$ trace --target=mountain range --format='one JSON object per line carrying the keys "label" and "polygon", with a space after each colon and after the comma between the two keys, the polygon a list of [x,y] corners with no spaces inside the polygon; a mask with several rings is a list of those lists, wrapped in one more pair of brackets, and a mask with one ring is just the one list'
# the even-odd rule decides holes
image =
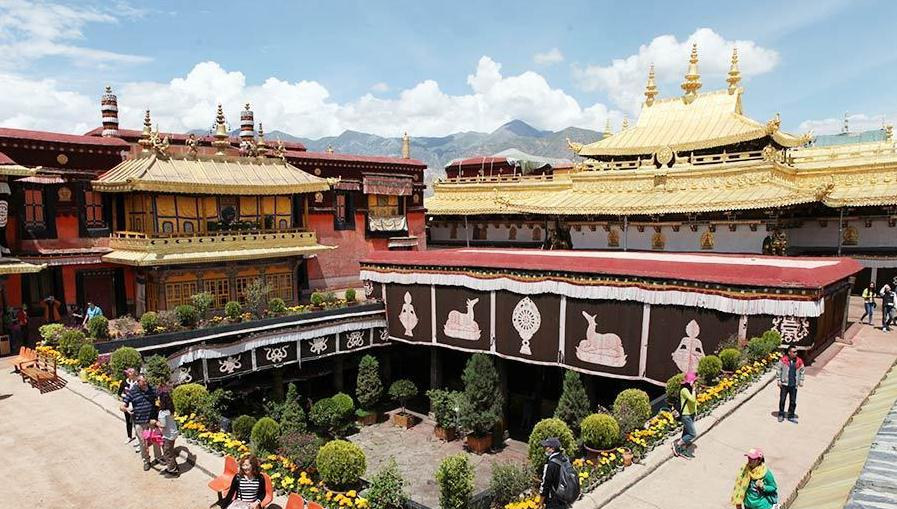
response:
{"label": "mountain range", "polygon": [[[490,133],[474,132],[460,132],[441,137],[411,137],[411,156],[424,162],[429,166],[424,179],[428,184],[434,179],[445,175],[444,166],[453,159],[496,154],[503,150],[514,148],[530,154],[548,157],[570,159],[574,157],[566,143],[565,138],[583,143],[589,143],[601,139],[601,133],[586,129],[571,127],[558,131],[540,130],[520,120],[512,120]],[[399,156],[401,152],[401,137],[389,138],[361,132],[348,130],[337,136],[315,139],[301,138],[279,131],[267,132],[265,137],[270,142],[280,139],[286,141],[300,141],[311,151],[323,151],[331,147],[338,153],[368,155]]]}

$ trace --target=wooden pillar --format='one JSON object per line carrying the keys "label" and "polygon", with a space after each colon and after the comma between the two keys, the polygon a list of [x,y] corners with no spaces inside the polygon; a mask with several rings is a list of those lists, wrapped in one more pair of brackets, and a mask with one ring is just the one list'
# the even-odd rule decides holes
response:
{"label": "wooden pillar", "polygon": [[337,355],[334,359],[333,374],[333,379],[334,387],[337,392],[342,392],[344,387],[344,359],[341,355]]}
{"label": "wooden pillar", "polygon": [[442,362],[439,349],[435,347],[430,347],[430,389],[441,389],[443,385],[442,380],[442,370],[443,372]]}
{"label": "wooden pillar", "polygon": [[272,395],[274,400],[278,402],[283,402],[284,398],[283,367],[277,367],[272,370]]}

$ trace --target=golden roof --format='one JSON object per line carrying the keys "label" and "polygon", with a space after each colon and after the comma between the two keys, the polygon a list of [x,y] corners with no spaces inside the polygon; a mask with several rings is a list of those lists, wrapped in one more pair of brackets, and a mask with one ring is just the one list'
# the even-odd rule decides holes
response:
{"label": "golden roof", "polygon": [[152,191],[174,193],[256,195],[308,193],[328,190],[332,181],[309,174],[277,158],[267,158],[188,156],[162,156],[152,153],[124,161],[92,182],[93,189],[102,192]]}
{"label": "golden roof", "polygon": [[102,257],[103,262],[134,266],[158,266],[250,260],[315,254],[335,248],[331,246],[315,245],[317,246],[302,246],[275,248],[255,248],[226,251],[211,251],[159,254],[136,251],[116,250]]}
{"label": "golden roof", "polygon": [[628,129],[604,138],[597,142],[584,145],[577,154],[585,157],[650,155],[668,147],[674,152],[686,152],[717,147],[769,137],[781,146],[794,147],[805,143],[802,139],[780,131],[777,118],[765,124],[758,122],[743,115],[741,103],[742,90],[738,89],[734,94],[724,90],[696,94],[688,104],[680,97],[653,99],[650,104],[644,104],[636,124]]}
{"label": "golden roof", "polygon": [[7,258],[0,258],[0,275],[2,275],[36,273],[44,269],[47,265],[43,264],[33,264],[21,261],[17,259],[5,257]]}

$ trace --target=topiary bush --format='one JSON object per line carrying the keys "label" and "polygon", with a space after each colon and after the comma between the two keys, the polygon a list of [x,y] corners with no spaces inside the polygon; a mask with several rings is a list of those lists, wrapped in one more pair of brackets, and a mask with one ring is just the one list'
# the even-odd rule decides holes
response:
{"label": "topiary bush", "polygon": [[463,427],[470,430],[475,436],[482,436],[491,433],[501,417],[502,397],[499,385],[499,377],[492,360],[487,354],[477,353],[469,357],[462,375],[462,380],[464,384],[464,397],[462,402],[460,415]]}
{"label": "topiary bush", "polygon": [[86,326],[89,337],[102,340],[103,339],[109,339],[109,322],[107,318],[103,316],[95,316],[87,321]]}
{"label": "topiary bush", "polygon": [[55,323],[39,326],[39,333],[44,342],[49,345],[53,346],[57,345],[59,336],[65,328],[63,324]]}
{"label": "topiary bush", "polygon": [[146,334],[154,334],[159,326],[159,318],[157,312],[150,311],[143,314],[140,318],[140,324]]}
{"label": "topiary bush", "polygon": [[517,500],[519,496],[532,486],[532,480],[530,470],[525,464],[517,464],[509,462],[499,462],[492,465],[492,469],[489,490],[492,495],[494,506],[503,508],[508,504]]}
{"label": "topiary bush", "polygon": [[244,442],[249,442],[251,439],[251,435],[252,429],[257,421],[254,417],[247,415],[241,415],[232,421],[231,428],[232,432],[236,438]]}
{"label": "topiary bush", "polygon": [[265,453],[270,453],[276,450],[281,432],[280,426],[276,421],[269,417],[263,417],[256,422],[251,431],[251,445],[258,456]]}
{"label": "topiary bush", "polygon": [[321,307],[323,304],[325,299],[323,294],[319,292],[313,292],[310,298],[311,304],[317,307]]}
{"label": "topiary bush", "polygon": [[554,413],[554,417],[561,419],[573,430],[575,434],[579,432],[579,426],[582,421],[590,412],[590,403],[579,373],[572,370],[567,370],[564,377],[562,394],[561,395]]}
{"label": "topiary bush", "polygon": [[619,393],[613,404],[613,415],[617,421],[620,427],[621,436],[625,437],[629,433],[634,430],[641,428],[651,415],[651,411],[650,398],[646,392],[638,389],[627,389]]}
{"label": "topiary bush", "polygon": [[268,300],[268,310],[270,313],[278,315],[286,312],[286,305],[283,299],[276,297]]}
{"label": "topiary bush", "polygon": [[294,383],[290,383],[283,403],[280,407],[280,418],[281,432],[285,434],[306,431],[306,418],[305,413],[299,401],[299,396],[297,388]]}
{"label": "topiary bush", "polygon": [[140,353],[135,349],[131,347],[120,347],[111,354],[109,362],[113,377],[118,380],[124,380],[125,376],[124,371],[129,368],[139,370],[142,365],[142,358]]}
{"label": "topiary bush", "polygon": [[367,498],[371,507],[381,509],[403,509],[409,498],[406,488],[408,483],[404,479],[399,470],[394,457],[390,457],[376,474],[371,478],[369,487],[367,491]]}
{"label": "topiary bush", "polygon": [[531,467],[536,471],[541,473],[543,465],[547,459],[544,452],[544,448],[539,444],[546,439],[552,437],[558,438],[561,443],[562,450],[566,456],[572,457],[577,450],[576,444],[573,433],[567,425],[562,420],[555,418],[548,418],[540,421],[535,425],[528,439],[528,457]]}
{"label": "topiary bush", "polygon": [[366,470],[366,456],[359,446],[344,440],[334,440],[324,445],[317,454],[316,465],[321,477],[330,489],[344,489],[356,486]]}
{"label": "topiary bush", "polygon": [[197,312],[200,318],[205,319],[210,309],[214,302],[214,296],[208,292],[201,292],[190,296],[190,302]]}
{"label": "topiary bush", "polygon": [[460,410],[462,403],[463,393],[456,391],[452,391],[436,389],[432,389],[425,392],[431,402],[430,407],[435,419],[437,425],[442,428],[449,430],[461,430]]}
{"label": "topiary bush", "polygon": [[412,381],[406,379],[402,379],[392,383],[388,392],[393,399],[399,401],[401,406],[401,413],[406,414],[406,403],[408,399],[414,397],[418,394],[418,390],[416,386]]}
{"label": "topiary bush", "polygon": [[581,441],[588,447],[592,449],[606,450],[614,448],[619,442],[621,436],[620,427],[616,420],[613,416],[606,414],[591,414],[581,421]]}
{"label": "topiary bush", "polygon": [[230,301],[225,304],[225,315],[232,321],[238,321],[242,314],[242,306],[239,302],[235,301]]}
{"label": "topiary bush", "polygon": [[170,383],[172,372],[166,358],[160,355],[152,355],[146,359],[144,365],[145,375],[149,383],[154,386],[157,386]]}
{"label": "topiary bush", "polygon": [[350,303],[356,301],[356,291],[354,288],[350,288],[345,291],[345,300]]}
{"label": "topiary bush", "polygon": [[666,397],[667,403],[670,408],[679,409],[679,395],[682,387],[682,383],[684,378],[684,374],[679,373],[669,378],[666,384]]}
{"label": "topiary bush", "polygon": [[443,460],[436,472],[436,478],[440,493],[440,509],[469,509],[470,501],[474,487],[474,474],[467,455],[461,453],[456,455],[447,457]]}
{"label": "topiary bush", "polygon": [[183,415],[189,415],[193,413],[199,413],[205,404],[209,394],[205,386],[195,383],[188,383],[179,385],[172,390],[171,395],[175,408],[176,414]]}
{"label": "topiary bush", "polygon": [[199,312],[195,306],[188,304],[183,304],[175,307],[175,312],[180,325],[186,327],[192,327],[199,321]]}
{"label": "topiary bush", "polygon": [[722,363],[719,357],[712,355],[705,355],[699,362],[697,372],[701,378],[705,385],[709,386],[713,384],[718,377],[722,369]]}
{"label": "topiary bush", "polygon": [[71,358],[76,358],[82,345],[89,343],[86,338],[83,332],[77,329],[70,328],[66,328],[60,332],[58,338],[58,347],[60,352],[65,356]]}
{"label": "topiary bush", "polygon": [[376,358],[371,355],[364,355],[360,361],[356,384],[356,397],[361,408],[368,411],[372,410],[380,400],[383,390],[383,385],[380,378],[379,371],[379,363]]}
{"label": "topiary bush", "polygon": [[333,419],[334,417],[333,427],[336,429],[341,429],[351,422],[355,413],[355,407],[354,402],[351,397],[347,394],[340,392],[331,397],[332,403]]}
{"label": "topiary bush", "polygon": [[733,372],[737,370],[740,364],[742,352],[736,348],[727,348],[720,351],[719,358],[721,362],[722,370],[730,372]]}
{"label": "topiary bush", "polygon": [[329,432],[335,428],[338,420],[337,413],[334,401],[330,398],[324,398],[314,403],[309,413],[308,417],[312,424],[320,430]]}
{"label": "topiary bush", "polygon": [[777,350],[781,343],[781,338],[778,332],[774,331],[767,331],[761,337],[757,337],[750,339],[744,352],[745,355],[750,362],[761,360],[773,352]]}
{"label": "topiary bush", "polygon": [[98,356],[98,352],[96,348],[91,344],[83,344],[80,348],[78,354],[78,358],[79,364],[83,369],[93,364],[97,360]]}
{"label": "topiary bush", "polygon": [[311,433],[299,432],[284,433],[278,438],[278,446],[277,453],[291,460],[295,465],[301,469],[306,470],[314,466],[316,458],[321,447],[324,445],[325,441],[319,437]]}

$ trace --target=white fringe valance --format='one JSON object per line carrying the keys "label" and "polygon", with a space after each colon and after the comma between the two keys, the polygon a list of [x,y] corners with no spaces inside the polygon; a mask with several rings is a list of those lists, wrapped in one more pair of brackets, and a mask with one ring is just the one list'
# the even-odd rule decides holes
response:
{"label": "white fringe valance", "polygon": [[784,300],[760,298],[738,299],[694,291],[666,290],[649,290],[636,287],[596,286],[582,286],[560,281],[521,282],[504,277],[481,279],[462,274],[437,274],[422,272],[383,272],[361,269],[360,280],[377,282],[410,285],[416,284],[464,287],[481,291],[505,290],[524,295],[547,294],[565,295],[569,298],[632,301],[657,305],[672,305],[705,308],[738,315],[762,315],[808,317],[819,317],[824,311],[824,299],[812,300]]}

